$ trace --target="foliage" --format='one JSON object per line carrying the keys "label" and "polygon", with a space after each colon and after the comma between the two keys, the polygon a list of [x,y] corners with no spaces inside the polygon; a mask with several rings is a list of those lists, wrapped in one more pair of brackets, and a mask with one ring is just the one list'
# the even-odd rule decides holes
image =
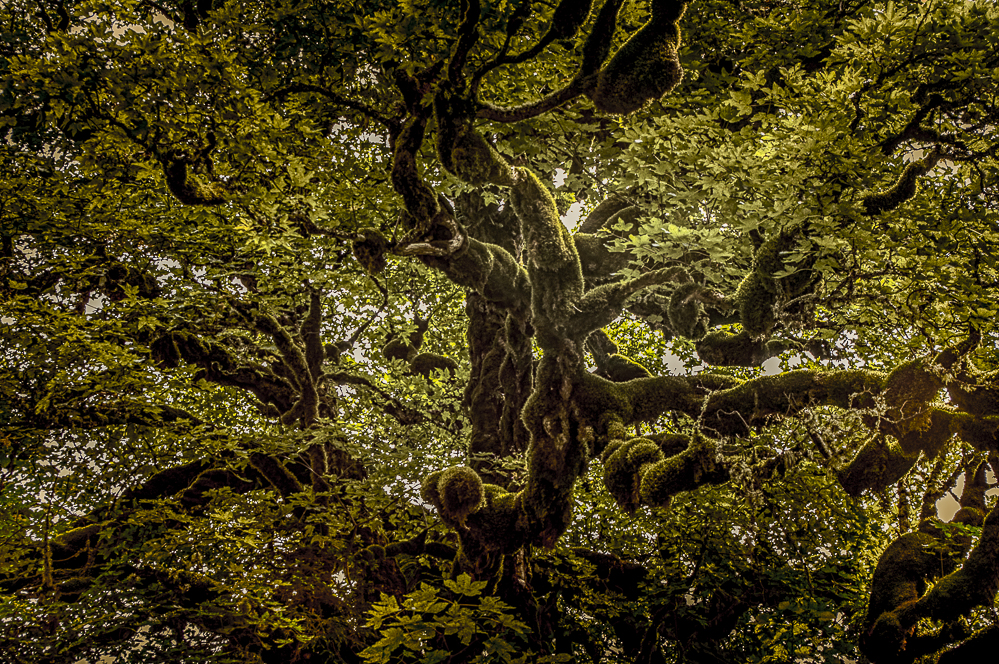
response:
{"label": "foliage", "polygon": [[[999,458],[997,79],[999,11],[988,1],[531,0],[10,0],[0,8],[0,657],[9,662],[498,662],[947,661],[983,659],[996,648],[995,601],[999,586],[999,514],[992,495]],[[949,495],[957,516],[937,514]]]}

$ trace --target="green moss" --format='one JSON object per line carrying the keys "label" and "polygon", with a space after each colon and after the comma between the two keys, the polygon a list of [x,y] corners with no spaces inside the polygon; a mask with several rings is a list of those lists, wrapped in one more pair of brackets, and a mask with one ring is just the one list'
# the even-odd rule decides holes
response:
{"label": "green moss", "polygon": [[976,416],[999,415],[999,372],[987,373],[960,377],[964,380],[955,380],[947,385],[948,392],[952,401],[958,405],[961,409]]}
{"label": "green moss", "polygon": [[387,342],[382,349],[383,356],[390,361],[394,360],[409,361],[416,356],[417,351],[406,340],[399,338],[394,338]]}
{"label": "green moss", "polygon": [[456,375],[458,367],[458,363],[451,358],[433,353],[425,352],[417,355],[411,360],[410,365],[411,370],[415,373],[425,377],[430,377],[434,371],[443,371],[448,373],[452,376]]}
{"label": "green moss", "polygon": [[383,271],[387,265],[386,254],[391,248],[390,243],[378,229],[370,228],[360,229],[357,239],[352,243],[352,252],[364,270],[370,274],[377,274]]}
{"label": "green moss", "polygon": [[694,282],[689,282],[677,286],[670,299],[668,307],[668,316],[671,327],[674,333],[685,338],[697,340],[703,337],[707,334],[709,326],[709,318],[703,306],[698,297],[703,289],[701,285]]}
{"label": "green moss", "polygon": [[825,392],[824,404],[847,409],[852,408],[872,408],[875,404],[873,395],[878,392],[887,375],[878,371],[858,369],[852,370],[821,372],[816,375],[816,382]]}
{"label": "green moss", "polygon": [[608,357],[604,367],[604,372],[607,378],[614,382],[623,382],[635,379],[650,377],[652,373],[639,363],[624,355],[615,353]]}
{"label": "green moss", "polygon": [[467,535],[461,535],[465,540],[470,535],[479,540],[481,546],[494,549],[504,554],[514,553],[523,543],[527,527],[526,515],[522,508],[523,493],[519,492],[510,492],[498,485],[483,484],[484,502],[483,506],[468,518],[467,524],[471,532]]}
{"label": "green moss", "polygon": [[912,432],[929,429],[932,409],[929,405],[943,386],[943,379],[932,370],[927,360],[919,359],[899,365],[888,375],[883,392],[884,399],[889,408],[884,417],[886,431],[901,438]]}
{"label": "green moss", "polygon": [[412,230],[423,230],[428,228],[435,216],[440,212],[440,208],[437,195],[420,177],[416,159],[426,131],[426,118],[419,114],[414,114],[399,133],[393,146],[393,165],[391,178],[394,190],[401,196],[410,215]]}
{"label": "green moss", "polygon": [[908,473],[915,464],[919,456],[919,452],[907,455],[894,438],[878,434],[869,439],[846,468],[838,472],[839,481],[849,495],[857,497],[866,489],[880,490],[897,482]]}
{"label": "green moss", "polygon": [[182,204],[194,206],[208,206],[224,204],[226,200],[220,191],[194,172],[189,160],[180,155],[175,155],[163,162],[164,173],[167,186],[172,195]]}
{"label": "green moss", "polygon": [[625,198],[614,195],[599,203],[587,216],[578,229],[576,235],[584,234],[591,237],[606,226],[614,226],[617,220],[625,219],[628,223],[633,224],[639,212],[639,208],[630,205]]}
{"label": "green moss", "polygon": [[683,72],[677,53],[681,37],[679,21],[687,3],[669,3],[670,9],[653,9],[652,18],[629,39],[611,58],[600,71],[595,88],[589,95],[599,111],[617,114],[628,114],[638,110],[651,100],[659,99],[674,88],[682,80]]}
{"label": "green moss", "polygon": [[[754,259],[754,268],[761,278],[764,287],[776,293],[782,293],[788,298],[800,295],[814,279],[810,267],[788,265],[785,255],[796,247],[804,229],[802,223],[795,223],[781,229],[766,240],[759,248]],[[778,277],[778,273],[797,267],[792,274]]]}
{"label": "green moss", "polygon": [[705,484],[721,484],[728,480],[728,471],[716,461],[717,454],[715,442],[699,435],[692,440],[689,446],[681,453],[668,457],[648,468],[642,479],[640,491],[642,501],[651,505],[668,506],[673,496],[683,492],[691,491]]}
{"label": "green moss", "polygon": [[606,487],[619,506],[628,513],[633,513],[639,505],[642,476],[649,466],[661,460],[663,456],[659,446],[654,442],[646,438],[634,438],[608,448],[604,454],[605,460],[603,478]]}
{"label": "green moss", "polygon": [[876,215],[894,209],[917,194],[917,183],[919,177],[926,174],[936,163],[936,159],[928,158],[913,162],[906,166],[896,182],[886,190],[865,196],[861,201],[868,215]]}
{"label": "green moss", "polygon": [[932,408],[929,413],[928,421],[924,429],[910,431],[899,439],[900,445],[906,454],[916,454],[921,451],[929,458],[935,458],[945,450],[954,433],[950,413]]}
{"label": "green moss", "polygon": [[488,183],[506,186],[513,185],[512,168],[501,155],[475,129],[469,128],[457,134],[451,153],[454,175],[465,182],[475,185],[482,185]]}
{"label": "green moss", "polygon": [[484,503],[484,492],[482,480],[474,470],[464,466],[456,466],[429,474],[424,480],[421,486],[421,496],[437,508],[445,522],[454,526],[463,526],[467,517],[478,510]]}
{"label": "green moss", "polygon": [[758,272],[754,270],[747,275],[740,284],[735,295],[735,299],[744,331],[752,339],[761,339],[769,336],[776,324],[774,309],[776,302],[776,295],[766,287]]}
{"label": "green moss", "polygon": [[594,281],[599,283],[614,273],[626,267],[630,263],[631,257],[627,252],[613,252],[608,249],[607,244],[608,237],[603,234],[592,234],[577,232],[572,237],[578,253],[582,270],[588,284],[592,285]]}
{"label": "green moss", "polygon": [[561,221],[553,195],[532,170],[521,167],[518,171],[517,181],[513,186],[511,192],[511,204],[522,224],[525,238],[525,250],[538,267],[549,270],[557,269],[568,263],[578,262],[578,255],[570,234]]}
{"label": "green moss", "polygon": [[576,306],[583,294],[583,281],[580,263],[572,237],[561,222],[554,199],[549,191],[530,169],[518,169],[517,183],[511,189],[511,205],[521,222],[527,266],[531,284],[531,307],[537,343],[542,349],[553,350],[560,347],[566,336],[565,324],[576,311]]}
{"label": "green moss", "polygon": [[696,347],[698,355],[705,363],[716,366],[758,366],[771,357],[775,357],[788,350],[801,350],[801,344],[792,340],[774,339],[767,341],[755,340],[744,330],[738,334],[734,334],[719,330],[709,333],[697,342]]}
{"label": "green moss", "polygon": [[552,38],[556,40],[570,39],[574,37],[582,25],[586,22],[592,8],[593,0],[561,0],[553,13],[549,28]]}
{"label": "green moss", "polygon": [[956,647],[941,654],[936,664],[966,664],[970,662],[988,662],[999,650],[999,625],[992,625],[976,632]]}
{"label": "green moss", "polygon": [[953,414],[951,418],[951,427],[962,440],[970,444],[979,450],[995,453],[999,453],[999,416],[976,417],[968,413],[958,413]]}

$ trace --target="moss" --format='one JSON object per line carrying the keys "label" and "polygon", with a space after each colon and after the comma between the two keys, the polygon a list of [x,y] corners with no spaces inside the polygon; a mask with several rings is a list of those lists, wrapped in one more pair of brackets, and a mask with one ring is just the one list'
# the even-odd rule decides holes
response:
{"label": "moss", "polygon": [[892,186],[883,191],[865,196],[861,201],[868,215],[876,215],[896,208],[906,201],[914,197],[918,190],[917,179],[930,171],[939,159],[939,155],[935,151],[921,160],[910,163],[906,166],[897,180]]}
{"label": "moss", "polygon": [[511,167],[501,155],[475,129],[469,128],[457,134],[451,153],[451,159],[453,164],[452,173],[461,180],[474,185],[481,185],[489,183],[508,186],[513,184]]}
{"label": "moss", "polygon": [[649,439],[654,441],[659,446],[665,457],[670,457],[678,454],[689,448],[692,441],[692,437],[684,434],[663,433],[648,435]]}
{"label": "moss", "polygon": [[549,191],[530,169],[518,169],[518,179],[511,191],[511,204],[521,223],[531,287],[531,306],[537,342],[542,349],[553,349],[560,347],[565,337],[565,331],[561,329],[575,311],[575,306],[583,294],[583,281],[579,258],[572,238],[560,220],[554,199]]}
{"label": "moss", "polygon": [[980,450],[999,454],[999,437],[997,433],[999,429],[999,417],[995,416],[981,417],[975,417],[969,413],[953,413],[951,418],[952,428],[962,440]]}
{"label": "moss", "polygon": [[689,282],[677,286],[670,299],[668,307],[668,318],[674,333],[685,338],[697,340],[703,337],[707,334],[709,326],[709,318],[702,303],[697,299],[704,287],[694,282]]}
{"label": "moss", "polygon": [[482,480],[474,470],[463,466],[455,466],[428,474],[421,486],[421,497],[435,506],[446,523],[453,526],[463,526],[467,517],[478,510],[484,504],[485,494]]}
{"label": "moss", "polygon": [[681,37],[679,21],[687,3],[674,2],[661,3],[670,7],[653,8],[652,18],[633,35],[611,58],[600,71],[595,89],[589,94],[596,107],[603,112],[618,114],[628,114],[638,110],[651,100],[659,99],[674,88],[682,80],[683,72],[677,53]]}
{"label": "moss", "polygon": [[915,464],[919,456],[919,452],[907,455],[894,438],[878,434],[869,439],[846,468],[839,471],[838,476],[840,483],[849,495],[856,497],[868,489],[880,490],[897,482],[909,472]]}
{"label": "moss", "polygon": [[956,647],[943,653],[937,660],[937,664],[965,664],[969,662],[987,662],[994,658],[999,649],[999,625],[993,625],[976,632]]}
{"label": "moss", "polygon": [[416,156],[423,141],[426,129],[426,118],[421,114],[414,114],[396,137],[393,147],[393,165],[391,177],[394,190],[400,195],[411,218],[414,229],[426,229],[440,211],[438,196],[421,178],[417,167]]}
{"label": "moss", "polygon": [[609,448],[604,453],[605,460],[603,477],[605,486],[620,507],[628,513],[633,513],[639,505],[642,476],[649,466],[661,460],[663,456],[658,444],[646,438],[635,438]]}
{"label": "moss", "polygon": [[709,333],[697,342],[696,349],[701,360],[708,364],[716,366],[745,366],[750,367],[759,366],[768,359],[779,355],[786,350],[801,350],[801,344],[792,340],[774,339],[769,341],[755,340],[744,330],[735,334],[719,330]]}
{"label": "moss", "polygon": [[954,433],[950,413],[936,409],[931,409],[929,415],[928,422],[925,429],[911,431],[899,438],[900,446],[906,454],[916,454],[921,451],[929,458],[935,458],[945,450]]}
{"label": "moss", "polygon": [[[633,223],[639,212],[639,208],[630,205],[627,200],[621,197],[614,195],[600,202],[587,216],[577,229],[577,236],[581,234],[591,236],[607,225],[613,226],[610,220],[627,219],[629,223]],[[618,216],[626,211],[630,211],[624,217]]]}
{"label": "moss", "polygon": [[352,244],[352,251],[355,257],[365,271],[370,274],[377,274],[383,271],[387,265],[386,254],[391,248],[390,243],[378,229],[370,228],[360,229],[358,236]]}
{"label": "moss", "polygon": [[668,506],[673,496],[683,492],[691,491],[705,484],[721,484],[729,479],[727,470],[716,461],[717,452],[715,442],[701,435],[692,440],[690,444],[683,452],[664,459],[651,466],[643,476],[640,491],[642,501],[651,505]]}
{"label": "moss", "polygon": [[816,382],[825,392],[824,404],[846,409],[853,408],[872,408],[875,404],[873,395],[878,391],[887,375],[878,371],[858,369],[852,370],[821,372],[816,375]]}
{"label": "moss", "polygon": [[163,162],[165,180],[169,191],[182,204],[194,206],[208,206],[224,204],[226,200],[220,191],[194,172],[189,160],[180,155],[175,155]]}
{"label": "moss", "polygon": [[999,414],[999,371],[990,373],[966,376],[962,376],[962,380],[955,380],[947,385],[948,392],[952,401],[958,405],[962,410],[977,416],[995,415]]}
{"label": "moss", "polygon": [[993,508],[984,521],[979,541],[961,568],[943,578],[923,597],[919,601],[915,608],[920,616],[941,619],[947,619],[962,615],[967,615],[976,606],[992,606],[999,587],[999,509]]}
{"label": "moss", "polygon": [[417,355],[410,361],[410,367],[413,372],[424,377],[429,377],[435,371],[441,371],[446,372],[453,376],[457,373],[458,363],[451,358],[433,353],[425,352]]}
{"label": "moss", "polygon": [[572,39],[589,16],[594,0],[561,0],[554,12],[548,29],[553,39],[557,40]]}
{"label": "moss", "polygon": [[943,386],[943,380],[931,368],[927,360],[919,359],[899,365],[887,377],[883,392],[884,399],[888,407],[882,426],[883,430],[900,438],[904,437],[911,432],[927,430],[930,426],[932,409],[929,405]]}
{"label": "moss", "polygon": [[[759,248],[754,259],[754,269],[760,276],[765,287],[775,293],[783,294],[787,299],[801,295],[815,281],[812,271],[808,265],[788,265],[785,255],[797,246],[803,232],[803,224],[795,223],[781,229],[766,240]],[[774,275],[792,268],[796,268],[791,274],[779,277]]]}
{"label": "moss", "polygon": [[571,237],[561,221],[553,195],[532,170],[521,168],[518,172],[517,182],[511,189],[511,203],[522,224],[525,238],[525,249],[530,257],[539,267],[551,270],[578,261],[578,255]]}
{"label": "moss", "polygon": [[898,656],[905,649],[906,641],[912,630],[903,626],[897,614],[893,612],[887,612],[880,615],[866,634],[861,637],[861,651],[875,664],[901,661]]}
{"label": "moss", "polygon": [[519,492],[511,492],[498,485],[483,484],[484,505],[468,518],[467,525],[484,547],[491,547],[504,554],[514,553],[522,544],[526,531],[526,516],[522,508],[523,495]]}
{"label": "moss", "polygon": [[740,284],[735,295],[735,299],[744,331],[754,340],[768,337],[776,324],[774,309],[776,302],[776,295],[766,287],[758,272],[754,270],[747,275]]}
{"label": "moss", "polygon": [[395,338],[388,341],[382,349],[382,354],[388,361],[399,360],[408,362],[416,356],[417,351],[406,340],[399,338]]}
{"label": "moss", "polygon": [[302,492],[303,488],[296,477],[290,472],[283,462],[267,454],[256,452],[249,455],[249,462],[262,476],[284,496],[289,496],[293,494]]}
{"label": "moss", "polygon": [[608,379],[614,382],[623,382],[635,379],[649,377],[652,375],[650,371],[639,363],[622,354],[616,353],[608,356],[603,372]]}
{"label": "moss", "polygon": [[583,274],[589,285],[600,283],[628,265],[632,257],[626,252],[611,252],[607,246],[607,236],[603,234],[598,235],[576,232],[572,237],[578,253]]}

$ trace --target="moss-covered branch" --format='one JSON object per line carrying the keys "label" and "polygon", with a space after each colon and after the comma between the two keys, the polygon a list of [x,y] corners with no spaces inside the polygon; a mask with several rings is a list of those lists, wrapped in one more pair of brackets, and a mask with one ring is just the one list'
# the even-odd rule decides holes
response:
{"label": "moss-covered branch", "polygon": [[[960,502],[961,507],[951,524],[944,524],[936,519],[923,520],[918,531],[901,535],[883,552],[871,582],[871,595],[860,643],[862,651],[876,664],[899,661],[901,657],[911,657],[919,654],[920,640],[932,640],[934,651],[963,636],[949,634],[946,629],[935,635],[916,635],[915,625],[923,618],[952,622],[969,614],[974,607],[992,605],[999,590],[999,509],[993,508],[985,518],[984,492],[988,488],[982,464],[969,474]],[[963,560],[973,542],[966,528],[981,526],[981,536],[967,559]],[[940,579],[927,592],[928,583],[936,578]]]}
{"label": "moss-covered branch", "polygon": [[897,181],[889,188],[880,192],[868,194],[861,201],[867,215],[874,216],[895,209],[916,195],[918,178],[928,173],[944,155],[935,149],[923,158],[909,163],[903,170]]}
{"label": "moss-covered branch", "polygon": [[675,0],[655,0],[651,6],[652,17],[617,51],[600,71],[595,88],[589,94],[596,107],[601,111],[618,114],[628,114],[638,110],[651,100],[659,99],[674,88],[682,79],[683,71],[678,58],[678,51],[681,37],[679,23],[688,2]]}

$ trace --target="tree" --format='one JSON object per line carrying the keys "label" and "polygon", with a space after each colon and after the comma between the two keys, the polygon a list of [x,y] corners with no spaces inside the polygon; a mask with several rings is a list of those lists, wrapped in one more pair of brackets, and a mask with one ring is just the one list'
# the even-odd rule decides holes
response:
{"label": "tree", "polygon": [[[963,661],[998,647],[999,514],[988,494],[999,456],[997,102],[999,11],[989,2],[702,0],[509,1],[11,0],[1,10],[2,222],[2,542],[0,647],[11,662],[133,661],[848,661]],[[960,500],[954,520],[938,519],[936,502],[950,491]]]}

